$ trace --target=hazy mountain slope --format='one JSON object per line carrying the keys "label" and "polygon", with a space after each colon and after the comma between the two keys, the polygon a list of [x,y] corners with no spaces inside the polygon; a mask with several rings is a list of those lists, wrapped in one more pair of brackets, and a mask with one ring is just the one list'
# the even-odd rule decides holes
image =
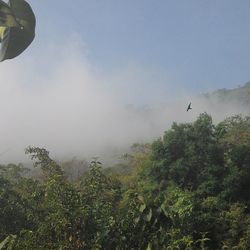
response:
{"label": "hazy mountain slope", "polygon": [[243,106],[249,106],[250,104],[250,82],[248,82],[244,85],[233,89],[221,89],[214,92],[210,93],[204,95],[204,98],[208,100],[216,100],[221,102],[222,103],[228,104],[233,102],[239,104]]}

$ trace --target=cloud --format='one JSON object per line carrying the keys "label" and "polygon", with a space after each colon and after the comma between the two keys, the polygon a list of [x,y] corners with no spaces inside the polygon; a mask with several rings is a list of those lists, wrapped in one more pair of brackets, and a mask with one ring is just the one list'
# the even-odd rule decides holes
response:
{"label": "cloud", "polygon": [[[25,56],[2,63],[0,69],[1,80],[0,85],[0,136],[1,140],[0,151],[0,163],[27,161],[28,157],[24,155],[24,150],[28,145],[43,147],[50,151],[53,158],[67,158],[75,156],[82,158],[87,158],[95,156],[113,155],[117,156],[135,142],[146,142],[158,137],[171,125],[173,121],[182,122],[194,120],[200,112],[208,111],[208,113],[215,114],[217,121],[225,114],[230,115],[232,110],[225,112],[223,108],[219,109],[182,90],[167,80],[165,76],[156,70],[151,71],[141,65],[129,64],[113,71],[108,73],[98,71],[89,62],[86,47],[76,35],[68,44],[64,45],[51,44],[33,57]],[[193,111],[187,113],[185,109],[191,98],[193,103]]]}
{"label": "cloud", "polygon": [[[51,45],[43,52],[46,56],[40,55],[32,59],[27,56],[2,63],[0,70],[1,79],[0,86],[0,105],[1,113],[0,136],[2,143],[0,147],[0,161],[5,162],[25,161],[24,148],[30,145],[48,148],[53,157],[68,157],[76,155],[80,157],[96,156],[107,150],[127,147],[135,141],[151,137],[152,124],[142,115],[134,109],[129,108],[125,105],[136,100],[137,96],[132,95],[133,91],[139,92],[146,75],[140,70],[129,67],[124,71],[114,73],[104,77],[96,72],[94,68],[88,61],[79,37],[74,37],[74,41],[60,47]],[[139,94],[147,96],[147,87]]]}

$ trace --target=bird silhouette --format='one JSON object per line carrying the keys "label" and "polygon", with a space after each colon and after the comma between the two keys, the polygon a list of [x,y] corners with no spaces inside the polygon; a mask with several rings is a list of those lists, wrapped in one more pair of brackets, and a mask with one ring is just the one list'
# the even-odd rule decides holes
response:
{"label": "bird silhouette", "polygon": [[191,101],[188,106],[186,111],[188,112],[188,111],[192,109],[191,106]]}

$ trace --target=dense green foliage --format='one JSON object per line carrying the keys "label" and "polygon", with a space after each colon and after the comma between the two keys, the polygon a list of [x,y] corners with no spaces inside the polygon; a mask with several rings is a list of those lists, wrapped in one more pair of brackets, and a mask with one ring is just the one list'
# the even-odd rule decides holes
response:
{"label": "dense green foliage", "polygon": [[180,249],[212,249],[249,249],[250,239],[250,118],[237,116],[229,118],[215,126],[210,116],[204,113],[193,123],[175,124],[162,137],[150,144],[143,145],[135,144],[129,154],[125,154],[123,163],[107,169],[103,169],[101,163],[96,160],[91,162],[89,170],[76,178],[69,177],[60,165],[51,159],[48,152],[44,149],[36,148],[27,148],[27,152],[35,161],[35,166],[40,168],[43,174],[42,178],[25,177],[26,168],[21,165],[12,165],[0,166],[0,249],[42,249],[122,249],[164,249],[169,250]]}

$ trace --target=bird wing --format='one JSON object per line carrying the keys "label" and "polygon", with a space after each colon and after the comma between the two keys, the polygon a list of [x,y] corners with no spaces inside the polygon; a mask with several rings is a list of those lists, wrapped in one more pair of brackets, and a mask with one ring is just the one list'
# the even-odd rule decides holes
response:
{"label": "bird wing", "polygon": [[191,108],[191,101],[188,106],[186,111],[190,110]]}
{"label": "bird wing", "polygon": [[18,27],[19,25],[16,19],[14,14],[11,9],[10,6],[1,0],[0,1],[0,26],[5,27]]}

